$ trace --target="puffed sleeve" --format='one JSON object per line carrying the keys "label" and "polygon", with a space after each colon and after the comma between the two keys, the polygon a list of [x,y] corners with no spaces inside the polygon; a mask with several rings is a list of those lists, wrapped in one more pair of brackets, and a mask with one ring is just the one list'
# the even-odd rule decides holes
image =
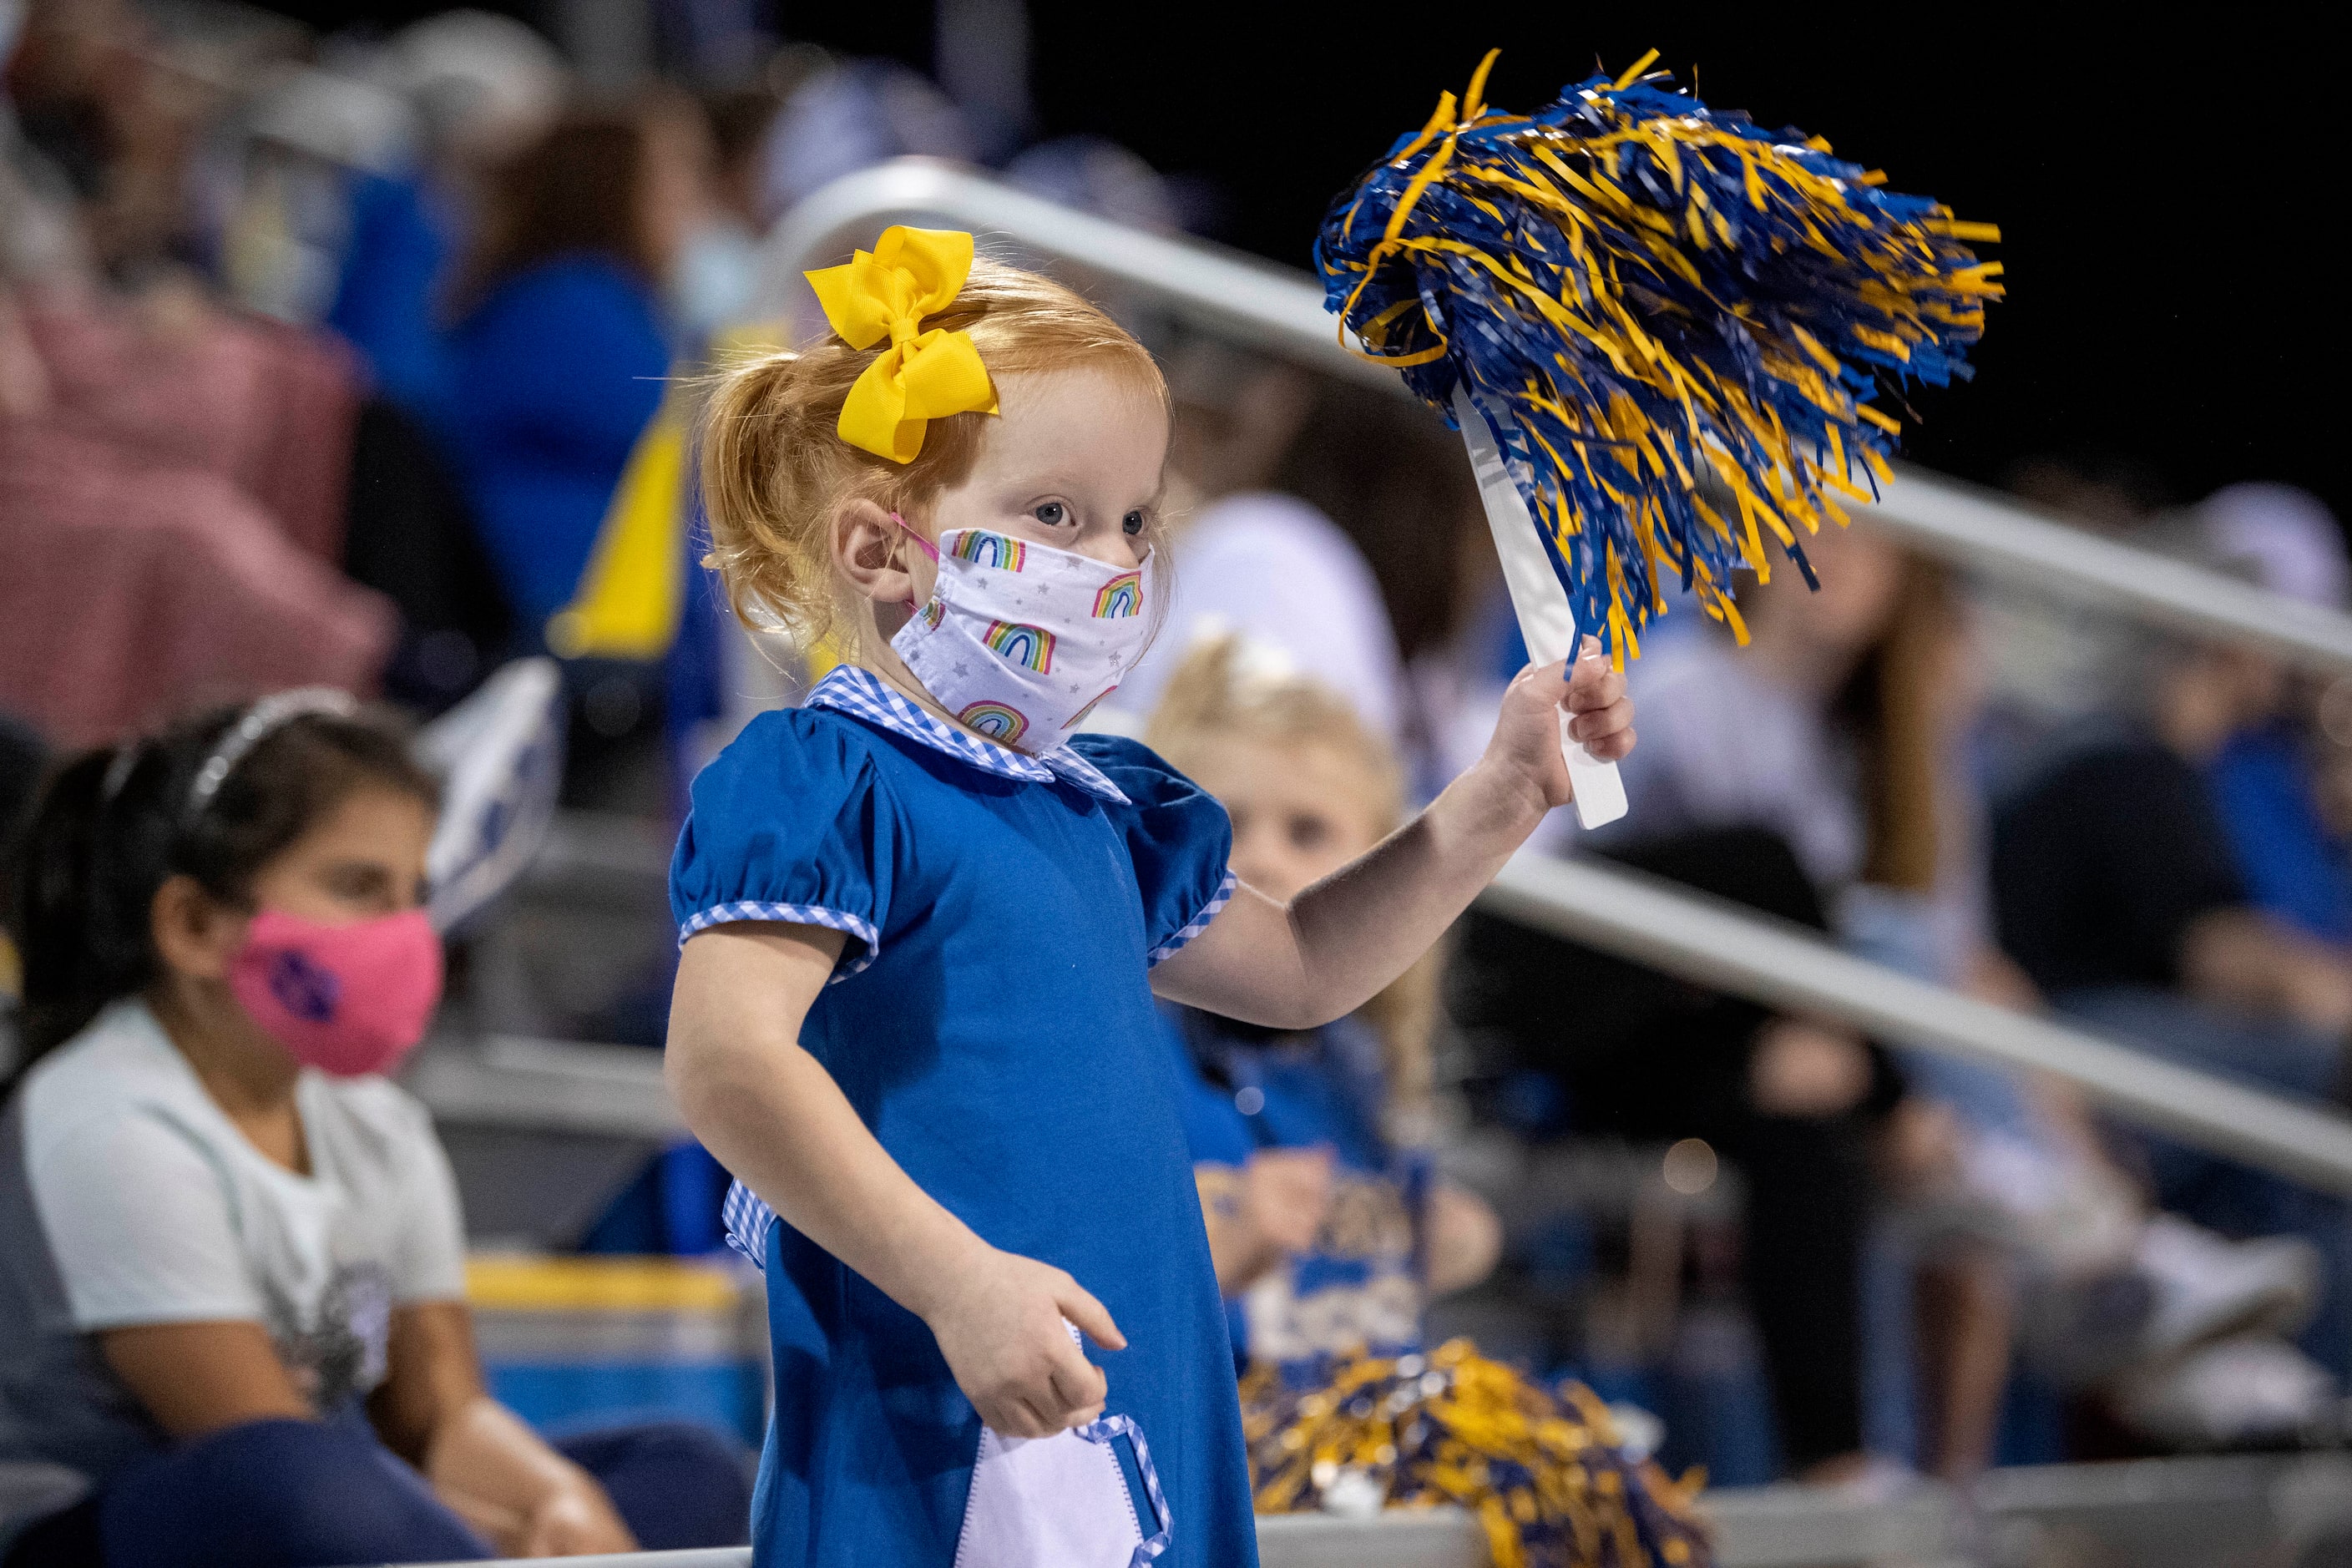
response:
{"label": "puffed sleeve", "polygon": [[1128,805],[1108,804],[1108,814],[1121,830],[1141,897],[1152,965],[1167,960],[1202,932],[1232,896],[1235,880],[1229,868],[1232,826],[1222,805],[1139,742],[1121,737],[1083,733],[1071,741],[1070,747],[1114,783],[1128,798]]}
{"label": "puffed sleeve", "polygon": [[832,980],[838,982],[861,971],[878,956],[889,900],[888,814],[880,808],[870,753],[850,728],[832,715],[800,709],[766,714],[754,721],[698,777],[671,869],[670,898],[681,944],[699,931],[732,921],[775,921],[826,927],[843,931],[848,939]]}

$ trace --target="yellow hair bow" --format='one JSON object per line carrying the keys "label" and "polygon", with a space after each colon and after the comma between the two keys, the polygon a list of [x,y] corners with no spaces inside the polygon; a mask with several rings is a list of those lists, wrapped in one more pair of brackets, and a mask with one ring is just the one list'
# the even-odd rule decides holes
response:
{"label": "yellow hair bow", "polygon": [[864,350],[888,337],[891,345],[863,371],[845,401],[836,433],[849,444],[903,465],[919,455],[929,420],[965,412],[997,413],[996,394],[975,345],[966,331],[920,330],[921,319],[944,310],[961,292],[971,266],[974,241],[969,233],[894,226],[882,232],[872,253],[858,250],[850,263],[805,273],[834,331],[854,349]]}

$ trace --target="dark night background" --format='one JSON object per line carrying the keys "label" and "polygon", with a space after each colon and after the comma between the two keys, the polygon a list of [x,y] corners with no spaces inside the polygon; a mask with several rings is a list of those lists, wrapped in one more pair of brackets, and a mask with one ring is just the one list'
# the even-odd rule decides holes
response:
{"label": "dark night background", "polygon": [[[2319,8],[2218,7],[2188,13],[2105,11],[2096,28],[2052,20],[2055,8],[1607,7],[1515,3],[1358,7],[1218,0],[1146,7],[1074,0],[1030,0],[1032,92],[1045,135],[1090,131],[1129,145],[1164,172],[1205,176],[1223,193],[1219,238],[1300,268],[1325,204],[1401,132],[1419,127],[1443,89],[1460,90],[1486,47],[1504,47],[1489,100],[1530,109],[1601,64],[1621,71],[1649,47],[1712,105],[1830,138],[1839,154],[1887,171],[1895,188],[1936,195],[1963,217],[2000,225],[2011,299],[1993,309],[1974,385],[1916,400],[1927,423],[1907,439],[1908,455],[1929,467],[1994,484],[2027,458],[2055,457],[2136,473],[2163,499],[2189,500],[2233,479],[2276,479],[2309,487],[2352,517],[2352,489],[2336,455],[2351,345],[2335,228],[2347,184],[2337,42]],[[931,7],[921,0],[807,8],[781,0],[780,31],[840,50],[931,65]],[[365,14],[388,26],[436,6],[281,5],[326,26]]]}

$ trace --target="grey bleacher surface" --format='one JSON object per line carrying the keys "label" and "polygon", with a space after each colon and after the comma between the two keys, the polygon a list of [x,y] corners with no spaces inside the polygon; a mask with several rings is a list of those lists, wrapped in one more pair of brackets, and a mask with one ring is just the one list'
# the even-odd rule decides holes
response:
{"label": "grey bleacher surface", "polygon": [[[1702,1505],[1715,1525],[1718,1568],[1956,1568],[1977,1563],[2001,1568],[2307,1568],[2352,1563],[2352,1457],[2322,1455],[2166,1459],[1995,1471],[1979,1485],[1971,1510],[1946,1488],[1927,1485],[1897,1500],[1865,1502],[1793,1486],[1725,1490],[1707,1495]],[[1315,1515],[1262,1517],[1258,1531],[1262,1568],[1484,1568],[1488,1560],[1482,1533],[1468,1514],[1445,1509],[1357,1520]],[[749,1549],[560,1559],[566,1568],[749,1568]]]}

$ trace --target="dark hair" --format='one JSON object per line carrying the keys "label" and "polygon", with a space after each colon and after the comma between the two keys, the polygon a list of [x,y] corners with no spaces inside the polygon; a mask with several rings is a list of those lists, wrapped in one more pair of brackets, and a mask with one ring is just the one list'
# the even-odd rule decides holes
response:
{"label": "dark hair", "polygon": [[388,786],[434,805],[438,786],[411,756],[404,732],[384,717],[303,713],[269,731],[236,764],[200,811],[189,809],[196,775],[245,709],[220,710],[149,739],[81,754],[53,776],[16,853],[5,921],[20,955],[23,978],[22,1040],[14,1078],[82,1029],[110,1002],[145,988],[159,973],[150,914],[156,892],[172,875],[187,875],[215,900],[246,906],[258,873],[363,784]]}
{"label": "dark hair", "polygon": [[625,108],[572,110],[493,173],[474,237],[448,300],[459,317],[470,311],[505,280],[542,261],[565,254],[594,253],[622,263],[649,286],[657,283],[660,268],[645,229],[640,195],[662,110],[651,102]]}

